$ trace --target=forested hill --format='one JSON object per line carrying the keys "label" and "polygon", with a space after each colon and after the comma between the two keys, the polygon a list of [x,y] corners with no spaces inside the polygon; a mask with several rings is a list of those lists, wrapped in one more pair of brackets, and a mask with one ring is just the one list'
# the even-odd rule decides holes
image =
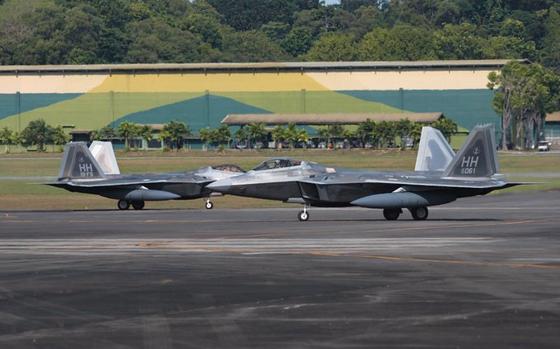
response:
{"label": "forested hill", "polygon": [[340,6],[324,6],[317,0],[38,0],[0,0],[0,64],[76,64],[109,63],[293,61],[298,60],[329,61],[350,60],[396,60],[528,58],[559,70],[560,66],[560,1],[545,0],[343,0]]}

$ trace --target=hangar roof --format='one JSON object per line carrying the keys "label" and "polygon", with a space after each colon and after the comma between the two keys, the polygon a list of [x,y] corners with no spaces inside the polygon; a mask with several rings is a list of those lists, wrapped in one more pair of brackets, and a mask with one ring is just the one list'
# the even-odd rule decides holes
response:
{"label": "hangar roof", "polygon": [[[80,65],[38,65],[0,66],[0,74],[72,74],[89,73],[93,74],[154,73],[199,72],[205,73],[218,72],[233,72],[238,71],[245,72],[270,71],[274,72],[289,71],[299,71],[303,72],[316,71],[404,70],[449,69],[473,69],[480,68],[499,69],[511,60],[441,60],[439,61],[390,61],[352,62],[276,62],[254,63],[190,63],[126,64]],[[525,64],[528,60],[516,60]]]}
{"label": "hangar roof", "polygon": [[253,123],[263,123],[269,125],[284,125],[290,123],[301,125],[356,124],[369,120],[376,121],[397,121],[403,119],[407,119],[414,122],[420,122],[427,123],[436,121],[444,115],[440,112],[435,113],[343,113],[321,114],[228,114],[222,121],[223,124],[230,125],[245,125]]}

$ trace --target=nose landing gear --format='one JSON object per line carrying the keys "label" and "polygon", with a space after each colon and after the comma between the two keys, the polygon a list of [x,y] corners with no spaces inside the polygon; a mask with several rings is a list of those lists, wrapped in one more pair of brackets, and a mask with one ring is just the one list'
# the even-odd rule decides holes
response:
{"label": "nose landing gear", "polygon": [[308,205],[304,205],[304,206],[303,210],[298,213],[298,220],[303,222],[304,221],[308,221],[309,219],[309,213],[307,212],[308,208]]}

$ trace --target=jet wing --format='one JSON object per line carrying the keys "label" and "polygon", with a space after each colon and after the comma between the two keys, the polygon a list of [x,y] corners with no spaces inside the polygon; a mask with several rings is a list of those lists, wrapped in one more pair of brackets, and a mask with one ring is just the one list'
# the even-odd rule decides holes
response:
{"label": "jet wing", "polygon": [[465,188],[478,189],[510,187],[511,186],[525,184],[514,182],[509,183],[502,180],[487,180],[489,179],[475,180],[455,179],[449,178],[435,179],[416,177],[399,176],[398,177],[366,178],[345,179],[329,178],[325,180],[317,179],[311,179],[301,180],[299,182],[320,185],[327,185],[334,184],[341,185],[364,184],[370,183],[375,184],[384,184],[395,185],[409,188],[413,191],[415,187],[419,190],[434,189],[442,189]]}
{"label": "jet wing", "polygon": [[192,180],[185,179],[183,180],[161,179],[151,179],[135,180],[113,179],[115,180],[107,179],[101,180],[95,180],[87,181],[89,180],[79,181],[62,181],[46,184],[56,186],[63,185],[79,187],[98,188],[109,187],[113,188],[156,184],[183,184],[187,183],[200,184],[206,184],[214,181],[210,179]]}

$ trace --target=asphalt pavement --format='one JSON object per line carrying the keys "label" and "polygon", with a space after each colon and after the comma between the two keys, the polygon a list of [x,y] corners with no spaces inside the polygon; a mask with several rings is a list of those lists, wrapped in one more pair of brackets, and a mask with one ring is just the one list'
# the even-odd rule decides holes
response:
{"label": "asphalt pavement", "polygon": [[558,348],[560,334],[560,191],[497,195],[467,199],[431,209],[428,221],[413,221],[407,212],[397,221],[385,221],[380,211],[363,209],[311,209],[309,222],[298,222],[296,209],[248,209],[108,211],[0,211],[0,348],[201,348],[218,347],[299,348],[303,347],[354,348]]}

